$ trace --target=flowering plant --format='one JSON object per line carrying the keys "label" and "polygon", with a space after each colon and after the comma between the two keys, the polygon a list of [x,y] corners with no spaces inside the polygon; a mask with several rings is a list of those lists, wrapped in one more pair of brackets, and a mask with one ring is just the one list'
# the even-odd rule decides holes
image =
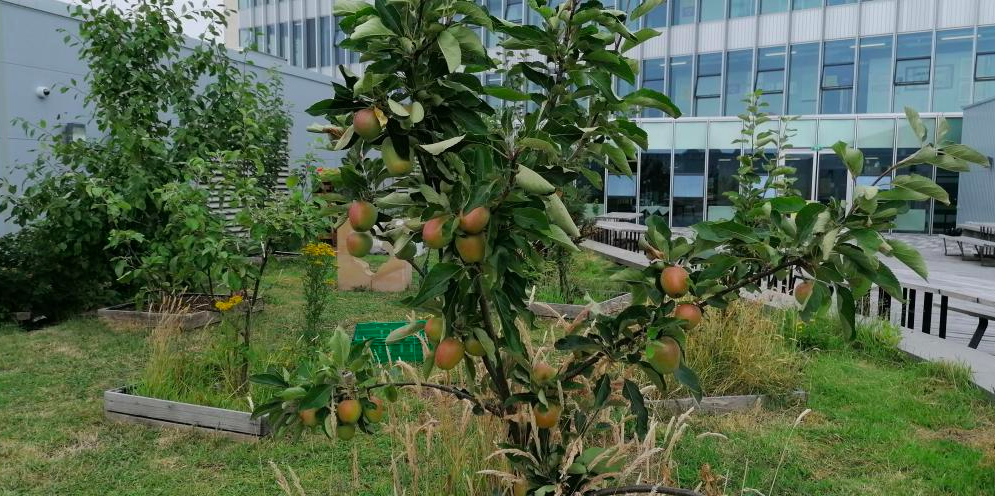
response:
{"label": "flowering plant", "polygon": [[318,242],[311,242],[302,249],[304,264],[303,288],[304,292],[304,334],[307,339],[312,340],[318,336],[322,316],[329,302],[329,282],[333,280],[335,250],[329,244]]}

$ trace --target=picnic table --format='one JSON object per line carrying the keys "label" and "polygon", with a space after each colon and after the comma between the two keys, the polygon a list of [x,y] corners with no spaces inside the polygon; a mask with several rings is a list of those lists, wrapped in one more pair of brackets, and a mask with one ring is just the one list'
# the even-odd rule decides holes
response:
{"label": "picnic table", "polygon": [[[950,256],[960,256],[964,260],[979,260],[982,265],[995,265],[995,223],[968,222],[956,225],[962,232],[960,236],[940,235],[944,248],[944,254]],[[976,257],[969,257],[964,249],[965,245],[973,247],[975,251]],[[948,242],[955,244],[959,252],[951,254],[948,248]]]}
{"label": "picnic table", "polygon": [[630,222],[639,220],[643,213],[635,212],[607,212],[609,213],[600,214],[595,216],[595,220],[614,221],[628,221]]}
{"label": "picnic table", "polygon": [[594,236],[595,241],[627,250],[636,252],[640,251],[638,247],[639,240],[648,229],[646,226],[630,222],[626,222],[605,220],[595,222],[596,229]]}

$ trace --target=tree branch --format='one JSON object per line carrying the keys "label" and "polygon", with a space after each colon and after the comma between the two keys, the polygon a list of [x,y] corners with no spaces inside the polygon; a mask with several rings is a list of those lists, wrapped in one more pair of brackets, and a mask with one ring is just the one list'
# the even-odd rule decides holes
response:
{"label": "tree branch", "polygon": [[653,494],[677,496],[702,496],[702,494],[692,490],[671,487],[662,485],[642,484],[596,490],[592,492],[588,492],[583,496],[604,496],[634,494]]}
{"label": "tree branch", "polygon": [[401,387],[409,387],[413,386],[430,388],[446,392],[460,399],[467,400],[494,415],[499,417],[503,416],[503,412],[492,405],[486,405],[469,391],[455,387],[432,383],[422,382],[397,382],[393,383],[378,383],[366,389],[371,390],[390,386]]}

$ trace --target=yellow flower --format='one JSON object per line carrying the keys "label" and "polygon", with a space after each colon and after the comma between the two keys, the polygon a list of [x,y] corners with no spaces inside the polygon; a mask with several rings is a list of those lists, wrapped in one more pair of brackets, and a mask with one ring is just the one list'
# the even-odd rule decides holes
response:
{"label": "yellow flower", "polygon": [[222,312],[226,312],[230,310],[239,304],[243,301],[243,297],[237,294],[230,297],[226,300],[220,300],[215,302],[214,305],[218,310]]}
{"label": "yellow flower", "polygon": [[337,255],[335,251],[329,244],[318,242],[311,242],[302,249],[303,254],[310,257],[333,257]]}

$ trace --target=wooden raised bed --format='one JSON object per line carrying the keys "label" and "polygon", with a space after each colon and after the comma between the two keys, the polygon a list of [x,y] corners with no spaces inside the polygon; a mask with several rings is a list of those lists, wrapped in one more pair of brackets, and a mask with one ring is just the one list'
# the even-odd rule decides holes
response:
{"label": "wooden raised bed", "polygon": [[[163,322],[171,322],[183,331],[202,327],[221,321],[221,314],[214,306],[214,301],[228,299],[227,295],[190,294],[179,295],[186,300],[182,306],[188,310],[182,313],[175,313],[155,311],[148,305],[142,310],[136,310],[133,303],[125,303],[97,310],[98,317],[108,322],[143,326],[155,326]],[[254,313],[263,309],[262,298],[255,306]],[[247,307],[247,301],[237,307],[244,311]]]}
{"label": "wooden raised bed", "polygon": [[256,440],[269,434],[269,428],[265,418],[251,419],[250,412],[245,412],[152,398],[130,394],[127,387],[104,391],[104,411],[107,418],[118,421],[162,427],[193,430],[199,432],[217,434],[240,440]]}
{"label": "wooden raised bed", "polygon": [[[588,305],[574,304],[567,304],[540,302],[534,302],[529,305],[529,310],[538,317],[557,318],[562,317],[566,319],[575,319]],[[619,312],[631,304],[631,294],[627,293],[599,303],[602,312],[606,314],[614,314]]]}
{"label": "wooden raised bed", "polygon": [[791,393],[785,398],[775,399],[766,395],[743,395],[708,397],[703,398],[699,404],[692,398],[673,399],[650,401],[646,403],[652,408],[665,411],[674,414],[684,413],[693,406],[697,412],[713,414],[718,414],[749,410],[759,407],[764,407],[773,403],[786,402],[799,403],[803,404],[807,402],[808,396],[807,392],[800,390]]}

